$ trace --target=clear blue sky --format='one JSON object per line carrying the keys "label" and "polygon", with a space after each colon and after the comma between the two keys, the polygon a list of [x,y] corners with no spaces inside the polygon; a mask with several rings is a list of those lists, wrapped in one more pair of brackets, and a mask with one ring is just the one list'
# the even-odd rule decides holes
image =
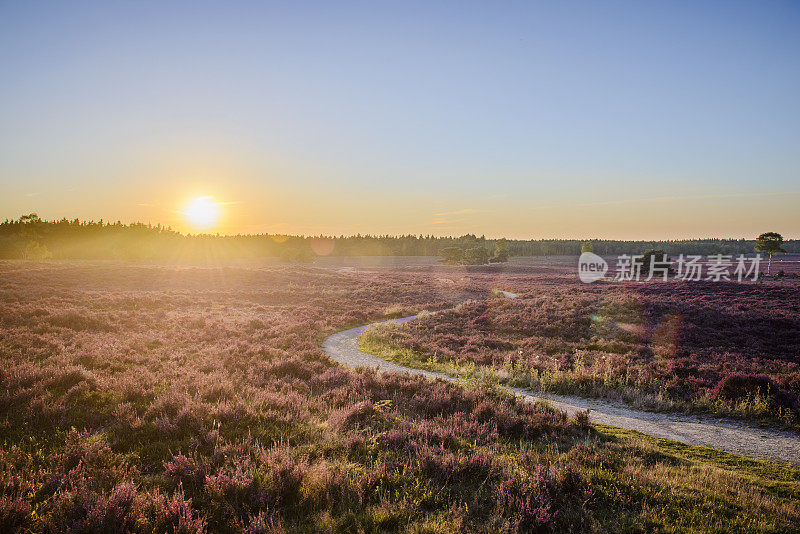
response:
{"label": "clear blue sky", "polygon": [[518,237],[639,237],[743,236],[773,230],[800,238],[800,2],[360,2],[356,3],[126,2],[4,2],[0,11],[0,219],[35,210],[43,216],[157,221],[180,227],[179,205],[193,196],[213,195],[226,209],[221,231],[480,233]]}

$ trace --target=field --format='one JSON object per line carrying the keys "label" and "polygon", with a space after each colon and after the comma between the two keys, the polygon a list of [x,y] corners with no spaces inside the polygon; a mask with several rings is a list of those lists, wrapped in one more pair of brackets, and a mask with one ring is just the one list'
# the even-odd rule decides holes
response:
{"label": "field", "polygon": [[531,268],[542,273],[506,286],[521,296],[516,301],[499,297],[466,302],[453,309],[420,318],[410,323],[372,328],[362,336],[362,345],[371,352],[409,366],[551,392],[623,400],[635,406],[655,410],[711,412],[797,428],[800,421],[800,284],[794,279],[752,283],[670,282],[582,284],[554,270],[555,265]]}
{"label": "field", "polygon": [[[225,266],[16,261],[0,263],[0,532],[452,532],[793,531],[800,523],[800,470],[589,424],[542,405],[521,402],[484,380],[466,386],[334,365],[319,347],[325,335],[354,325],[431,310],[456,308],[398,328],[373,333],[373,342],[428,365],[445,365],[502,380],[597,395],[646,393],[648,402],[707,409],[745,410],[792,425],[798,385],[798,288],[791,281],[749,285],[643,285],[631,287],[578,286],[565,262],[514,262],[506,267],[469,268],[367,263],[306,266],[242,263]],[[725,393],[725,378],[768,374],[770,389],[750,391]],[[524,298],[514,302],[492,296],[495,289],[518,292]]]}

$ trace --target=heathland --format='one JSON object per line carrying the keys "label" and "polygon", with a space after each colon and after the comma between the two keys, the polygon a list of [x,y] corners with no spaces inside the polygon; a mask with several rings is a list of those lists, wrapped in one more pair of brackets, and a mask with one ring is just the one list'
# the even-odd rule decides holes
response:
{"label": "heathland", "polygon": [[[787,532],[800,525],[800,470],[587,423],[541,404],[525,403],[483,380],[460,384],[343,368],[330,360],[320,348],[321,339],[337,330],[386,318],[457,307],[441,315],[440,332],[430,318],[392,333],[386,340],[447,364],[484,366],[507,380],[532,380],[589,394],[636,391],[699,409],[708,398],[738,406],[722,392],[726,376],[765,374],[775,394],[796,395],[796,290],[791,279],[744,286],[697,287],[697,298],[670,284],[614,289],[576,286],[565,266],[545,262],[477,267],[431,265],[351,268],[249,263],[227,264],[8,261],[0,263],[0,526],[2,532],[321,532],[742,531]],[[518,302],[487,300],[496,288],[524,295]],[[436,335],[421,341],[426,328]],[[682,379],[686,393],[674,390]]]}
{"label": "heathland", "polygon": [[485,299],[467,301],[456,307],[403,324],[374,327],[360,337],[365,350],[404,365],[547,392],[622,400],[637,407],[655,410],[707,412],[800,429],[800,286],[795,278],[796,262],[783,262],[780,269],[789,277],[756,282],[608,282],[586,285],[569,275],[572,266],[508,280],[506,288],[520,295],[519,299]]}

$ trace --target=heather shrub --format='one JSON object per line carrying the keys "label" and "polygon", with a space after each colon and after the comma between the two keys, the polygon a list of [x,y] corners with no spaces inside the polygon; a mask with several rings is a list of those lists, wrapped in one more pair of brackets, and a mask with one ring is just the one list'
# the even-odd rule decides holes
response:
{"label": "heather shrub", "polygon": [[164,476],[171,484],[173,489],[182,488],[191,495],[198,495],[202,489],[205,483],[207,468],[195,455],[188,456],[178,453],[170,460],[164,462]]}
{"label": "heather shrub", "polygon": [[736,373],[727,375],[721,379],[713,391],[714,398],[721,400],[736,402],[749,400],[759,397],[764,398],[777,407],[789,409],[800,413],[800,404],[796,395],[779,387],[770,377],[763,375]]}
{"label": "heather shrub", "polygon": [[256,511],[266,506],[267,495],[262,482],[254,472],[246,466],[240,465],[228,465],[219,470],[215,474],[206,476],[203,496],[207,501],[206,507],[209,512],[211,526],[221,530],[229,531],[241,527],[242,521]]}
{"label": "heather shrub", "polygon": [[301,485],[308,468],[307,458],[293,458],[290,449],[285,446],[279,445],[266,450],[259,451],[258,461],[254,465],[252,473],[255,486],[259,492],[250,495],[250,502],[256,502],[260,504],[262,499],[265,504],[275,509],[294,506],[299,502]]}
{"label": "heather shrub", "polygon": [[29,502],[17,495],[15,496],[4,495],[0,497],[0,531],[10,533],[17,533],[28,527],[33,521],[31,514],[32,508]]}
{"label": "heather shrub", "polygon": [[714,390],[714,396],[719,399],[732,400],[740,400],[749,396],[760,395],[767,397],[772,395],[778,388],[772,379],[763,375],[759,375],[736,373],[738,374],[730,374],[721,379]]}
{"label": "heather shrub", "polygon": [[505,479],[496,485],[496,515],[502,519],[499,525],[501,531],[510,533],[563,531],[576,532],[589,530],[585,511],[581,506],[591,497],[587,485],[580,473],[569,467],[561,466],[537,466],[524,480],[516,477]]}
{"label": "heather shrub", "polygon": [[358,428],[364,428],[383,429],[387,427],[388,423],[386,412],[389,403],[374,403],[363,401],[351,407],[333,412],[329,419],[329,424],[334,428],[342,430]]}
{"label": "heather shrub", "polygon": [[140,522],[139,511],[136,507],[136,490],[130,484],[124,483],[113,488],[109,494],[94,494],[83,487],[78,486],[73,489],[58,493],[54,499],[53,512],[48,523],[49,530],[56,532],[113,532],[123,533],[136,531]]}
{"label": "heather shrub", "polygon": [[193,508],[191,499],[186,499],[180,489],[170,496],[157,492],[145,494],[142,513],[143,521],[142,532],[162,532],[166,534],[204,534],[208,531],[206,523]]}
{"label": "heather shrub", "polygon": [[123,479],[128,467],[124,456],[113,451],[108,441],[102,435],[79,431],[72,429],[66,435],[64,448],[62,453],[53,456],[54,464],[58,469],[53,472],[58,476],[69,476],[72,471],[79,468],[91,476],[91,481],[100,487],[105,484]]}
{"label": "heather shrub", "polygon": [[415,448],[414,453],[414,460],[420,473],[424,476],[429,478],[437,483],[454,484],[459,486],[472,485],[479,486],[498,476],[501,470],[494,462],[490,455],[480,452],[469,452],[463,451],[459,454],[455,454],[442,448],[433,447],[428,445],[423,445]]}
{"label": "heather shrub", "polygon": [[279,518],[274,515],[261,511],[258,515],[251,517],[248,526],[243,530],[243,534],[281,534],[285,532],[281,525]]}
{"label": "heather shrub", "polygon": [[575,415],[575,421],[578,426],[582,428],[589,428],[590,422],[589,409],[583,411],[578,411]]}
{"label": "heather shrub", "polygon": [[52,315],[48,319],[50,324],[59,327],[67,328],[78,331],[82,330],[107,332],[114,331],[116,327],[109,321],[92,313],[79,312],[76,310],[68,310],[70,311],[58,312]]}

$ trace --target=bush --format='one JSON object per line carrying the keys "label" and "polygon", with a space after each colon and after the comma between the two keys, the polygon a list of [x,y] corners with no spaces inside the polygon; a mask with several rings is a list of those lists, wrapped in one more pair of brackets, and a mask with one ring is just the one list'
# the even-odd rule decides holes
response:
{"label": "bush", "polygon": [[472,247],[465,250],[464,253],[463,263],[469,265],[482,265],[488,263],[489,259],[489,254],[485,248],[481,246],[475,246],[477,247]]}
{"label": "bush", "polygon": [[800,402],[795,394],[782,389],[776,382],[766,375],[737,373],[728,375],[721,379],[713,391],[713,398],[735,402],[754,398],[758,396],[765,398],[775,407],[785,408],[795,411],[800,411]]}
{"label": "bush", "polygon": [[439,250],[439,254],[442,258],[442,263],[450,265],[457,265],[461,263],[463,259],[463,250],[459,247],[445,247]]}
{"label": "bush", "polygon": [[776,391],[778,387],[772,379],[765,375],[745,374],[738,373],[736,374],[730,374],[722,378],[714,390],[714,398],[735,401],[741,400],[754,395],[768,396]]}
{"label": "bush", "polygon": [[332,427],[338,429],[349,429],[375,427],[382,428],[387,425],[387,419],[384,410],[383,405],[374,404],[364,401],[342,410],[333,413],[329,420]]}
{"label": "bush", "polygon": [[32,519],[31,515],[32,511],[31,505],[26,501],[18,497],[5,496],[0,497],[0,531],[10,533],[15,533],[20,531],[29,525]]}
{"label": "bush", "polygon": [[576,412],[575,417],[575,421],[578,426],[582,428],[586,428],[590,427],[590,409],[586,409],[585,411],[580,411]]}
{"label": "bush", "polygon": [[261,511],[257,516],[251,518],[250,523],[244,530],[244,534],[279,534],[285,532],[281,525],[278,517]]}

